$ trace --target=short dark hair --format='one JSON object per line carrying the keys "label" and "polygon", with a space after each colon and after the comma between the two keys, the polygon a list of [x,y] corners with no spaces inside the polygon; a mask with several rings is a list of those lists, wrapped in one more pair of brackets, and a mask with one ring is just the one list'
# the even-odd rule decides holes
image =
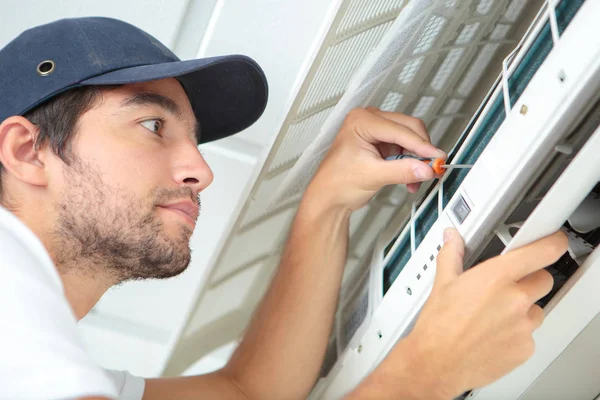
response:
{"label": "short dark hair", "polygon": [[[34,145],[37,150],[44,144],[48,143],[55,154],[68,165],[74,159],[71,150],[71,144],[75,135],[80,117],[94,106],[101,94],[99,86],[84,86],[68,90],[45,102],[23,115],[27,119],[38,127],[39,131]],[[0,162],[0,201],[2,201],[4,192],[2,184],[3,167]]]}

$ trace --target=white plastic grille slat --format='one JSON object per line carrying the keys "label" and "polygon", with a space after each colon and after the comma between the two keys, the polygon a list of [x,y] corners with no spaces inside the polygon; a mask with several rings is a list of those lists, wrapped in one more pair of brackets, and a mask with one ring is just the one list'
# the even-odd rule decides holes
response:
{"label": "white plastic grille slat", "polygon": [[512,22],[516,21],[516,20],[520,15],[523,9],[526,4],[526,0],[513,0],[509,5],[506,10],[503,16],[507,21]]}
{"label": "white plastic grille slat", "polygon": [[358,254],[364,254],[384,227],[386,226],[394,210],[392,207],[381,207],[376,216],[369,220],[367,229],[358,236],[358,240],[355,244],[354,251]]}
{"label": "white plastic grille slat", "polygon": [[388,14],[400,9],[403,5],[405,1],[403,0],[387,0],[383,1],[363,0],[352,0],[347,12],[336,31],[336,36],[338,37],[345,36],[353,32],[371,24],[383,15]]}
{"label": "white plastic grille slat", "polygon": [[480,0],[480,1],[477,7],[477,12],[480,14],[484,15],[488,13],[492,7],[494,3],[494,0]]}
{"label": "white plastic grille slat", "polygon": [[279,237],[284,235],[295,214],[295,210],[289,209],[265,220],[264,223],[254,225],[249,229],[239,234],[238,239],[233,244],[230,251],[226,253],[223,261],[225,266],[215,276],[212,280],[219,280],[227,274],[240,268],[250,261],[276,253],[280,241],[273,241],[255,240],[258,238],[273,234]]}
{"label": "white plastic grille slat", "polygon": [[455,118],[450,115],[457,113],[460,109],[464,103],[464,100],[458,99],[450,99],[446,104],[442,112],[443,117],[441,117],[435,120],[429,130],[430,135],[432,143],[437,144],[439,143],[439,141],[447,131],[450,126],[455,119]]}
{"label": "white plastic grille slat", "polygon": [[470,24],[465,26],[455,41],[455,43],[460,45],[462,44],[466,44],[470,43],[475,36],[476,33],[479,28],[480,24],[479,22],[475,22],[477,23]]}
{"label": "white plastic grille slat", "polygon": [[464,100],[458,99],[450,99],[447,103],[443,110],[443,114],[453,114],[458,112],[464,103]]}
{"label": "white plastic grille slat", "polygon": [[406,63],[398,77],[398,83],[405,85],[411,82],[424,60],[424,57],[420,57],[410,61]]}
{"label": "white plastic grille slat", "polygon": [[351,308],[352,312],[347,315],[344,321],[343,326],[343,332],[341,340],[341,346],[343,347],[347,346],[353,335],[359,327],[363,321],[366,316],[368,308],[368,292],[364,292],[360,297],[360,299],[358,303],[355,307]]}
{"label": "white plastic grille slat", "polygon": [[462,56],[464,52],[464,48],[456,48],[451,50],[447,55],[430,84],[431,88],[437,91],[441,91],[445,86],[448,79],[454,72],[456,67],[460,61]]}
{"label": "white plastic grille slat", "polygon": [[349,231],[351,236],[355,233],[362,222],[366,216],[370,208],[369,205],[367,205],[352,213],[350,220]]}
{"label": "white plastic grille slat", "polygon": [[[206,301],[202,303],[190,321],[189,326],[188,334],[192,335],[203,328],[206,324],[218,319],[222,315],[240,308],[244,306],[244,300],[252,286],[250,284],[255,277],[261,266],[260,263],[250,267],[228,280],[218,287],[218,290],[207,290],[205,295]],[[213,306],[218,303],[219,307]]]}
{"label": "white plastic grille slat", "polygon": [[471,65],[466,75],[458,87],[457,91],[460,95],[465,97],[469,95],[479,80],[485,69],[498,49],[499,44],[485,44],[473,63]]}
{"label": "white plastic grille slat", "polygon": [[440,139],[442,138],[444,134],[448,129],[454,119],[450,117],[443,117],[435,120],[429,130],[430,137],[431,141],[434,145],[438,144]]}
{"label": "white plastic grille slat", "polygon": [[251,223],[263,217],[275,208],[269,205],[272,195],[279,187],[285,176],[285,174],[280,174],[270,179],[266,179],[261,182],[254,196],[253,202],[251,204],[244,215],[241,227],[242,230],[246,228]]}
{"label": "white plastic grille slat", "polygon": [[307,146],[311,143],[319,132],[322,124],[332,111],[333,107],[328,107],[290,126],[285,136],[271,165],[271,172],[284,164],[299,157]]}
{"label": "white plastic grille slat", "polygon": [[388,111],[392,112],[397,110],[399,105],[403,98],[403,95],[399,93],[393,91],[389,91],[379,108],[384,111]]}
{"label": "white plastic grille slat", "polygon": [[431,96],[423,96],[419,101],[415,107],[414,111],[412,113],[413,116],[419,118],[424,118],[430,110],[436,99],[435,97]]}
{"label": "white plastic grille slat", "polygon": [[490,35],[490,39],[495,40],[500,40],[505,38],[512,26],[510,25],[502,24],[498,24],[493,30]]}
{"label": "white plastic grille slat", "polygon": [[[278,199],[276,204],[284,203],[293,199],[300,199],[302,193],[308,184],[307,180],[299,179],[295,179],[291,185],[285,187],[285,189],[282,193],[280,199]],[[319,167],[319,163],[313,163],[302,172],[307,176],[312,177]],[[323,155],[324,157],[325,153],[324,151]]]}
{"label": "white plastic grille slat", "polygon": [[328,49],[320,68],[317,72],[315,78],[311,84],[299,110],[300,115],[319,104],[329,101],[337,96],[341,95],[345,89],[352,75],[368,54],[372,49],[380,40],[383,35],[387,30],[391,26],[392,22],[388,22],[370,29],[348,39]]}
{"label": "white plastic grille slat", "polygon": [[431,49],[437,37],[441,32],[447,20],[443,17],[435,15],[431,17],[426,26],[423,35],[419,39],[413,51],[413,54],[417,54],[425,52]]}

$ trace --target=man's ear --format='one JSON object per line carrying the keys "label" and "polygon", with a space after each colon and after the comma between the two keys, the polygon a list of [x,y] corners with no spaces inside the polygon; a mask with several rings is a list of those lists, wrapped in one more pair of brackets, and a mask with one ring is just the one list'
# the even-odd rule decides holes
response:
{"label": "man's ear", "polygon": [[47,184],[47,177],[43,161],[43,157],[35,148],[35,140],[38,133],[38,128],[24,117],[18,116],[13,116],[4,120],[0,125],[0,161],[7,173],[13,176],[19,180],[35,186],[43,186]]}

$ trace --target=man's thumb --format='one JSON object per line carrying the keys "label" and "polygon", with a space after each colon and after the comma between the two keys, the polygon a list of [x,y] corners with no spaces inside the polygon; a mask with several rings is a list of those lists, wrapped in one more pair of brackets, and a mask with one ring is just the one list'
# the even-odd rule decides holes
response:
{"label": "man's thumb", "polygon": [[444,232],[444,244],[437,257],[436,276],[434,284],[434,290],[451,282],[463,272],[464,243],[458,231],[453,228],[447,228]]}
{"label": "man's thumb", "polygon": [[382,161],[377,167],[376,175],[381,180],[381,185],[417,183],[433,179],[435,175],[432,168],[425,162],[414,159],[401,159],[403,160]]}

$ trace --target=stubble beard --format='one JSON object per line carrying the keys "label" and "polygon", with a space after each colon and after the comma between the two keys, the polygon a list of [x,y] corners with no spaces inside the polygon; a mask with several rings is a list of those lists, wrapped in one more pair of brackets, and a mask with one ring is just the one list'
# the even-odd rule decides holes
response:
{"label": "stubble beard", "polygon": [[59,269],[71,271],[75,268],[85,273],[105,274],[115,283],[131,280],[156,279],[163,279],[176,276],[185,271],[191,260],[191,251],[189,243],[192,232],[190,228],[182,224],[177,238],[170,237],[164,230],[164,224],[157,217],[155,211],[157,206],[171,200],[189,198],[200,203],[199,198],[194,198],[192,190],[186,187],[177,190],[155,189],[144,198],[138,198],[133,194],[127,193],[126,188],[110,186],[104,182],[100,174],[94,167],[79,160],[74,160],[65,170],[65,180],[70,185],[57,204],[57,220],[52,236],[56,245],[55,260]]}

